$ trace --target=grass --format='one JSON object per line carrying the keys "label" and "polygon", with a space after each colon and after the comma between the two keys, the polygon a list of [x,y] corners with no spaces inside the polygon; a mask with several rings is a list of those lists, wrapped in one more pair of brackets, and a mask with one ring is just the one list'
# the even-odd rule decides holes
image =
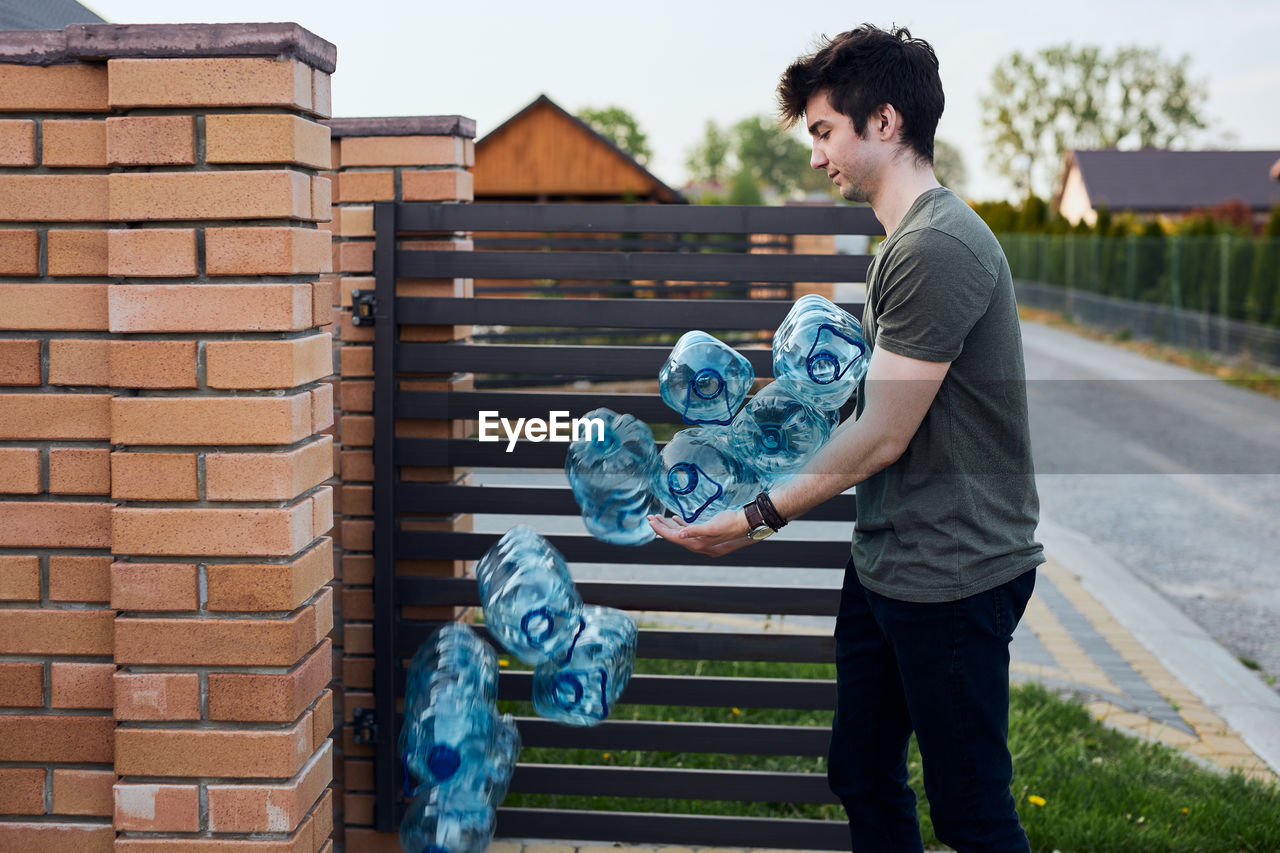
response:
{"label": "grass", "polygon": [[[1134,738],[1103,726],[1080,703],[1065,700],[1034,683],[1012,687],[1010,717],[1010,747],[1015,766],[1012,792],[1035,851],[1070,853],[1230,853],[1280,850],[1280,791],[1274,786],[1206,768],[1174,749]],[[845,820],[842,807],[817,804],[633,799],[511,793],[504,804],[512,806]],[[525,762],[825,773],[825,758],[549,749],[529,749],[520,756]],[[620,705],[615,710],[614,719],[726,722],[754,724],[830,726],[831,714],[782,710]],[[639,660],[636,672],[746,677],[834,678],[830,665]],[[933,834],[923,790],[920,758],[913,739],[908,760],[911,784],[919,797],[921,826],[927,846],[941,846]],[[531,705],[503,702],[502,710],[531,716]]]}
{"label": "grass", "polygon": [[1215,377],[1228,384],[1252,390],[1280,400],[1280,371],[1252,364],[1247,358],[1232,362],[1223,356],[1195,350],[1182,349],[1146,340],[1136,340],[1128,329],[1107,332],[1077,323],[1066,314],[1027,307],[1019,307],[1019,316],[1023,319],[1037,322],[1091,339],[1110,343],[1136,353]]}

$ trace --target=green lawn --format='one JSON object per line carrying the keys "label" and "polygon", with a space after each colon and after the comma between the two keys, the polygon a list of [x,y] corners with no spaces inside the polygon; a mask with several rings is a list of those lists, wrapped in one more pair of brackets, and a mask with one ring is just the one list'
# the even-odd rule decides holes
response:
{"label": "green lawn", "polygon": [[[1010,744],[1015,770],[1012,790],[1035,851],[1070,853],[1227,853],[1280,851],[1280,793],[1277,788],[1207,769],[1170,748],[1136,739],[1104,727],[1080,704],[1062,700],[1036,684],[1015,686],[1011,700]],[[737,756],[691,753],[613,752],[529,748],[520,757],[525,762],[825,773],[825,759],[776,756]],[[844,820],[842,807],[809,804],[627,799],[510,794],[505,806],[646,811]],[[614,711],[614,719],[712,721],[754,724],[830,726],[830,713],[799,714],[788,710],[669,707],[620,704]],[[752,677],[833,678],[833,666],[821,665],[639,660],[636,672]],[[920,800],[920,816],[927,846],[940,846],[933,836],[923,791],[919,756],[913,740],[909,759],[912,784]],[[503,711],[532,716],[528,704],[501,703]]]}

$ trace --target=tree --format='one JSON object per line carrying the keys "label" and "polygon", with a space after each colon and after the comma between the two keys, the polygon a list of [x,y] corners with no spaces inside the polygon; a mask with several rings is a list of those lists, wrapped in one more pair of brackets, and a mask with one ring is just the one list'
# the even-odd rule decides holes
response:
{"label": "tree", "polygon": [[714,121],[707,120],[703,138],[689,153],[686,160],[689,180],[695,182],[718,183],[725,177],[732,146],[732,141],[728,133],[717,125]]}
{"label": "tree", "polygon": [[741,170],[750,173],[760,185],[770,187],[785,195],[793,190],[820,187],[828,183],[823,175],[821,183],[813,179],[819,174],[809,167],[810,151],[808,147],[769,116],[757,115],[740,121],[732,127],[733,150]]}
{"label": "tree", "polygon": [[582,108],[577,116],[630,155],[641,165],[645,165],[652,158],[653,152],[648,143],[647,136],[641,129],[635,118],[626,110],[620,107],[611,105],[603,108]]}
{"label": "tree", "polygon": [[1188,143],[1194,133],[1206,127],[1202,114],[1207,97],[1207,86],[1189,78],[1189,56],[1170,61],[1157,49],[1129,45],[1106,54],[1098,47],[1073,48],[1070,44],[1047,48],[1029,57],[1017,51],[1002,60],[992,73],[989,91],[982,96],[983,123],[986,130],[989,163],[1009,180],[1020,195],[1050,190],[1068,149],[1172,147]]}
{"label": "tree", "polygon": [[934,146],[934,172],[939,182],[959,195],[963,195],[965,186],[967,182],[967,169],[961,151],[956,147],[941,139],[935,139]]}

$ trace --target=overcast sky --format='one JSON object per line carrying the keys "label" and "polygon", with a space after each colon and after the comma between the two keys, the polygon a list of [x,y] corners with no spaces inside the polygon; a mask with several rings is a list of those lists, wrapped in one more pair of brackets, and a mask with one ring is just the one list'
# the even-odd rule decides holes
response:
{"label": "overcast sky", "polygon": [[1075,0],[1055,4],[1016,0],[986,0],[980,3],[903,0],[889,4],[767,2],[763,0],[652,0],[636,3],[569,0],[464,2],[460,0],[223,0],[198,4],[168,0],[90,0],[85,4],[112,23],[294,21],[338,46],[337,70],[333,78],[334,109],[337,116],[460,114],[475,119],[481,137],[543,92],[570,111],[616,103],[635,114],[656,153],[650,168],[670,185],[684,183],[684,160],[709,118],[723,125],[774,108],[773,94],[779,74],[797,55],[810,51],[819,35],[839,33],[865,20],[883,27],[898,23],[935,45],[948,102],[937,135],[961,148],[970,173],[969,194],[984,198],[1003,196],[1008,187],[986,166],[978,101],[998,60],[1013,51],[1029,52],[1060,43],[1156,46],[1169,58],[1190,55],[1192,76],[1208,82],[1209,139],[1251,149],[1280,149],[1280,3],[1275,0],[1140,0]]}

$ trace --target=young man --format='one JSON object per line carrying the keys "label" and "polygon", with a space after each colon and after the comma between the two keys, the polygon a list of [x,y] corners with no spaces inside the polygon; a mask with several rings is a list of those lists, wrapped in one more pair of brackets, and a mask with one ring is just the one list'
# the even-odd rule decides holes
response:
{"label": "young man", "polygon": [[674,519],[650,518],[656,533],[695,552],[718,556],[768,536],[779,527],[856,483],[857,515],[836,628],[838,693],[829,760],[829,782],[848,810],[854,852],[922,850],[906,765],[908,736],[917,733],[935,834],[961,853],[1029,850],[1010,791],[1011,763],[1007,746],[1009,641],[1032,591],[1043,548],[1033,539],[1039,511],[1031,462],[1021,338],[1009,267],[991,231],[957,196],[939,185],[932,171],[933,139],[944,101],[935,52],[903,28],[887,32],[865,25],[837,36],[787,69],[778,88],[782,116],[789,125],[803,118],[813,140],[812,168],[825,170],[847,200],[869,202],[888,235],[870,269],[863,327],[872,354],[856,412],[797,476],[741,509],[722,512],[703,524],[687,526]]}

